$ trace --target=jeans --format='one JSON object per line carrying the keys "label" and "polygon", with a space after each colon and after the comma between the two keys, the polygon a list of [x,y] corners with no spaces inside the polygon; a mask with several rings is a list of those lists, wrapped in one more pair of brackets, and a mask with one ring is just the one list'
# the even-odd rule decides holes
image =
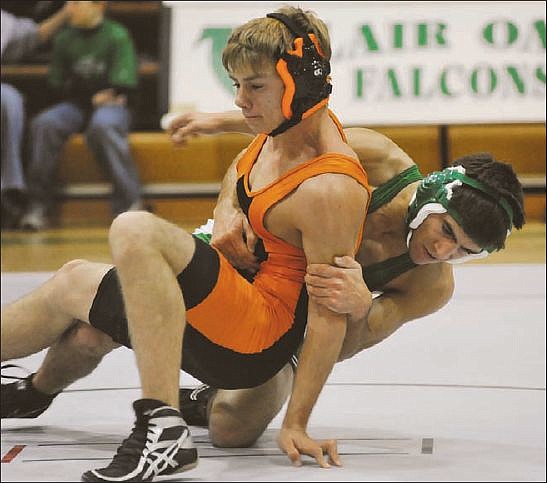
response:
{"label": "jeans", "polygon": [[1,191],[12,190],[25,191],[26,187],[24,175],[21,151],[25,116],[23,98],[20,92],[11,85],[2,83],[1,86]]}
{"label": "jeans", "polygon": [[62,102],[44,111],[35,117],[31,124],[31,152],[28,176],[29,192],[33,203],[43,205],[46,209],[51,206],[57,179],[58,158],[64,144],[71,135],[84,130],[85,138],[88,146],[113,183],[112,202],[112,210],[115,215],[127,210],[132,204],[142,201],[142,186],[129,149],[128,138],[130,123],[129,110],[125,106],[106,105],[95,108],[89,115],[85,109],[71,102]]}

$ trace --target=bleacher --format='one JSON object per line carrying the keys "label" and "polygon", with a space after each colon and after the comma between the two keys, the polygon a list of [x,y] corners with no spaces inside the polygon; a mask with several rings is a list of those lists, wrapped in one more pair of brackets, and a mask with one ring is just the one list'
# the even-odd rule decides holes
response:
{"label": "bleacher", "polygon": [[[233,133],[199,137],[192,140],[184,147],[174,147],[164,132],[132,132],[130,139],[131,149],[144,186],[145,197],[155,213],[173,220],[188,219],[199,221],[210,215],[226,169],[237,154],[250,140],[249,136]],[[424,174],[443,168],[450,159],[472,152],[485,151],[493,153],[496,158],[512,164],[525,188],[525,204],[528,221],[545,221],[546,197],[546,132],[543,124],[514,124],[512,125],[410,126],[377,127],[376,129],[391,138],[414,159]],[[63,189],[60,194],[62,219],[68,222],[83,221],[102,223],[110,220],[110,185],[86,146],[82,135],[75,135],[68,142],[61,157],[60,173]]]}
{"label": "bleacher", "polygon": [[[183,220],[195,222],[201,222],[211,215],[220,187],[222,178],[233,159],[250,140],[249,136],[235,133],[195,138],[184,147],[174,147],[164,132],[133,132],[129,137],[132,153],[143,184],[145,198],[152,211],[159,215],[175,221]],[[61,219],[67,222],[77,222],[104,223],[110,221],[110,196],[111,188],[105,176],[85,144],[83,135],[74,135],[66,145],[61,157],[59,175],[63,187],[59,195],[61,203]]]}

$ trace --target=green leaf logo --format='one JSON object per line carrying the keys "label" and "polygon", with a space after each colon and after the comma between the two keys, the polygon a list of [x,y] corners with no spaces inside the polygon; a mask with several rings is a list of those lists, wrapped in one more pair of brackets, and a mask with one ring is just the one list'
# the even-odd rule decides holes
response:
{"label": "green leaf logo", "polygon": [[214,73],[215,77],[226,91],[232,95],[233,95],[233,88],[232,81],[227,74],[222,63],[222,52],[232,31],[232,28],[214,28],[212,27],[203,29],[200,41],[211,39],[211,54],[210,56],[211,66]]}

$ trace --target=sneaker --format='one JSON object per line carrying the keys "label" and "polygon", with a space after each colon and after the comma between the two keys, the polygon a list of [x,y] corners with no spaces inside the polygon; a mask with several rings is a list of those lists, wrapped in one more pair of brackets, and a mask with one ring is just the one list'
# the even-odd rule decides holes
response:
{"label": "sneaker", "polygon": [[203,384],[194,389],[180,388],[179,392],[180,406],[181,413],[184,419],[189,425],[207,427],[208,425],[208,407],[212,398],[218,390],[205,384]]}
{"label": "sneaker", "polygon": [[92,482],[107,481],[151,481],[155,476],[173,474],[194,468],[198,463],[198,456],[196,448],[194,448],[188,428],[179,411],[159,401],[151,399],[142,399],[134,402],[133,407],[136,414],[136,423],[129,437],[123,441],[111,463],[105,468],[88,471],[82,475],[82,481]]}
{"label": "sneaker", "polygon": [[[18,380],[15,382],[1,385],[1,401],[0,410],[2,419],[7,418],[36,418],[48,408],[53,400],[59,393],[56,393],[51,395],[43,393],[34,388],[32,382],[35,372],[26,377],[22,377],[2,375],[2,378]],[[2,370],[10,368],[18,368],[19,366],[9,364],[1,367]]]}
{"label": "sneaker", "polygon": [[44,229],[49,226],[49,221],[46,208],[43,205],[33,204],[29,210],[24,214],[19,223],[19,229],[26,231],[39,231]]}

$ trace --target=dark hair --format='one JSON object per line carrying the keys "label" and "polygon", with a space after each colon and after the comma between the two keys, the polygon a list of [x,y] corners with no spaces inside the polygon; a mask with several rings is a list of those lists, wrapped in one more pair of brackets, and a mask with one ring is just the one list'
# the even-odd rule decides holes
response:
{"label": "dark hair", "polygon": [[[453,196],[449,202],[449,206],[457,211],[461,217],[462,227],[465,232],[474,242],[483,247],[489,247],[499,250],[504,248],[507,232],[511,227],[507,213],[493,197],[469,186],[464,185],[459,189],[454,191]],[[467,176],[479,180],[505,199],[511,208],[513,216],[512,223],[515,228],[520,229],[525,222],[522,187],[511,165],[497,160],[489,153],[474,153],[455,159],[451,165],[455,166],[460,165],[465,168]]]}

